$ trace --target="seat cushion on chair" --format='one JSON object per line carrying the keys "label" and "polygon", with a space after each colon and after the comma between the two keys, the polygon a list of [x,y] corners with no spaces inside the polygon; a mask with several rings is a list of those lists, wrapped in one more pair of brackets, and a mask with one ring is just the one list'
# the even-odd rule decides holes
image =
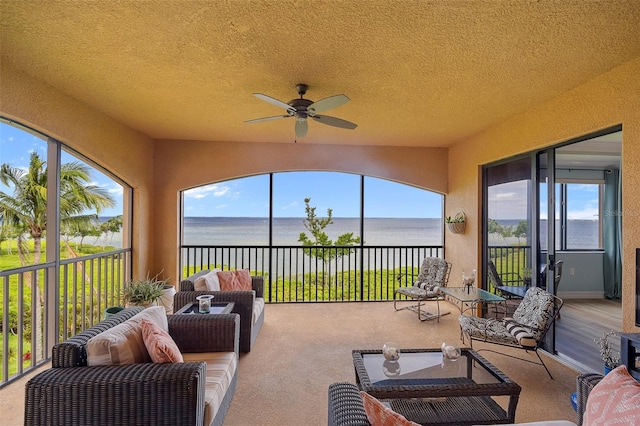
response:
{"label": "seat cushion on chair", "polygon": [[256,298],[255,298],[253,311],[252,318],[252,323],[255,324],[264,310],[265,306],[265,303],[264,298],[258,298],[260,297]]}
{"label": "seat cushion on chair", "polygon": [[498,343],[503,343],[511,345],[517,345],[518,341],[508,330],[502,321],[497,320],[464,315],[459,315],[459,321],[462,331],[470,337],[479,340],[489,340]]}
{"label": "seat cushion on chair", "polygon": [[423,289],[417,286],[411,286],[409,287],[402,287],[397,289],[396,293],[404,295],[413,299],[426,299],[435,297],[440,294],[440,289],[437,285],[434,288],[429,290]]}
{"label": "seat cushion on chair", "polygon": [[183,353],[184,362],[205,361],[207,365],[206,370],[205,397],[205,414],[204,425],[210,425],[217,414],[227,391],[230,387],[237,368],[237,358],[235,352],[212,352],[208,353]]}

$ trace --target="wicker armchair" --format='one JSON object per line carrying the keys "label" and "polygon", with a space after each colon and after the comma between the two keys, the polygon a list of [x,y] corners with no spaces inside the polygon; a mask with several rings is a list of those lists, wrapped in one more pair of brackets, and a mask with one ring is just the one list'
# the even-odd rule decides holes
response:
{"label": "wicker armchair", "polygon": [[[168,425],[203,425],[205,401],[206,362],[167,363],[163,364],[147,363],[111,366],[87,366],[86,342],[92,337],[132,317],[143,309],[138,307],[129,308],[65,341],[54,346],[52,354],[52,368],[35,375],[25,386],[25,425]],[[167,317],[170,334],[182,353],[219,352],[234,352],[238,357],[239,333],[239,317],[235,314],[209,316],[199,315],[171,315]],[[221,425],[223,421],[237,384],[237,368],[213,421],[213,425]]]}
{"label": "wicker armchair", "polygon": [[[199,277],[207,274],[210,270],[203,270],[190,276],[180,282],[179,290],[174,297],[174,312],[186,305],[196,301],[196,296],[207,294],[215,295],[214,302],[234,302],[234,307],[232,312],[240,315],[240,352],[245,353],[250,352],[264,321],[264,280],[262,276],[252,276],[252,291],[195,291],[194,286],[194,281]],[[263,309],[258,309],[261,303]]]}

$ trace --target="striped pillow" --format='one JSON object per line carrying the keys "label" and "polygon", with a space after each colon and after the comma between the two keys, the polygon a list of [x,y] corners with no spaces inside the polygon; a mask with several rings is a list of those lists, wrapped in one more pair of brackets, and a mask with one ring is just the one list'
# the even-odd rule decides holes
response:
{"label": "striped pillow", "polygon": [[506,327],[509,332],[518,342],[522,346],[528,348],[535,348],[537,345],[535,338],[530,332],[530,330],[522,326],[514,321],[506,321]]}

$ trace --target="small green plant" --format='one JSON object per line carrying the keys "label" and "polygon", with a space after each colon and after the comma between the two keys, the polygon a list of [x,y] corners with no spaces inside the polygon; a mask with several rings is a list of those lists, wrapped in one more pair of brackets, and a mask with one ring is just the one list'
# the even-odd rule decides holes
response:
{"label": "small green plant", "polygon": [[445,223],[461,223],[465,222],[465,217],[462,215],[458,215],[454,216],[446,216],[445,219]]}
{"label": "small green plant", "polygon": [[613,369],[620,365],[620,354],[615,354],[611,346],[610,337],[619,335],[619,333],[613,330],[603,333],[603,337],[599,338],[595,338],[594,341],[598,344],[602,360],[604,365],[608,368]]}
{"label": "small green plant", "polygon": [[527,267],[523,267],[525,268],[522,268],[522,277],[525,278],[529,278],[529,280],[532,276],[532,269]]}
{"label": "small green plant", "polygon": [[130,281],[124,290],[123,295],[123,300],[125,304],[142,305],[147,305],[155,302],[162,294],[164,288],[168,281],[168,279],[159,279],[158,276],[150,277],[149,273],[145,279],[138,279]]}

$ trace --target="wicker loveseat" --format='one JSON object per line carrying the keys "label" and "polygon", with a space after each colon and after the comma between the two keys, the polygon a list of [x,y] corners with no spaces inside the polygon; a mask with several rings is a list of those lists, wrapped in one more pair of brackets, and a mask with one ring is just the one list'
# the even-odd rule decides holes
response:
{"label": "wicker loveseat", "polygon": [[[65,341],[54,346],[52,354],[51,368],[38,374],[27,382],[25,392],[25,425],[186,425],[203,426],[206,417],[213,419],[204,426],[222,424],[236,387],[239,337],[239,318],[237,314],[219,315],[167,315],[168,331],[184,357],[183,363],[142,363],[123,365],[87,366],[87,343],[91,338],[124,322],[144,310],[139,307],[130,307]],[[210,373],[221,366],[193,360],[201,358],[230,359],[222,379]],[[211,394],[211,388],[219,388]]]}
{"label": "wicker loveseat", "polygon": [[[338,382],[330,385],[328,391],[328,426],[370,426],[365,410],[362,398],[359,393],[359,389],[355,384],[346,382]],[[589,393],[602,377],[601,375],[591,374],[585,374],[577,377],[578,408],[583,412],[586,407],[586,401]],[[575,425],[575,423],[567,421],[560,421],[548,422],[525,423],[528,425]],[[578,417],[578,424],[582,424],[582,413]]]}
{"label": "wicker loveseat", "polygon": [[255,341],[264,321],[264,279],[260,276],[251,276],[253,290],[249,291],[195,291],[194,287],[194,283],[196,279],[207,274],[211,270],[202,270],[188,277],[180,282],[179,290],[174,297],[174,312],[187,304],[195,302],[197,295],[210,294],[215,295],[214,302],[234,302],[234,307],[232,312],[240,315],[240,352],[246,353],[250,351]]}

